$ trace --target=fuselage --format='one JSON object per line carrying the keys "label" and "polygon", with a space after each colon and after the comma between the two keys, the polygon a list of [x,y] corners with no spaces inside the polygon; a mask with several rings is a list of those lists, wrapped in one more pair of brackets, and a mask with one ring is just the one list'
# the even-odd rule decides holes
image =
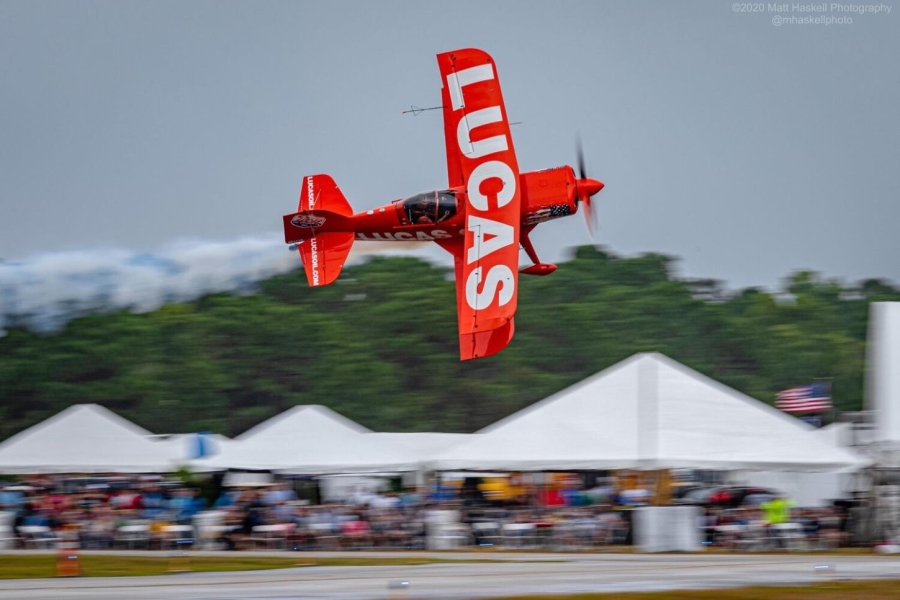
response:
{"label": "fuselage", "polygon": [[[421,242],[465,237],[466,209],[467,203],[465,188],[459,187],[432,191],[393,201],[389,204],[350,216],[341,224],[340,231],[353,231],[357,241]],[[564,166],[545,170],[522,173],[519,178],[519,188],[521,192],[521,229],[532,228],[540,223],[577,213],[576,175],[571,167]],[[312,237],[313,231],[309,230],[308,237]]]}

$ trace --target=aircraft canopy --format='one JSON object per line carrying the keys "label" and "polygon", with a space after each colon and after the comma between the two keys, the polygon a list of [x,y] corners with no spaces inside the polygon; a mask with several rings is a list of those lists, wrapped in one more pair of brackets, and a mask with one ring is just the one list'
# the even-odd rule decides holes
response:
{"label": "aircraft canopy", "polygon": [[449,219],[457,214],[457,199],[455,193],[451,191],[431,191],[412,196],[401,201],[402,212],[409,224],[415,225],[440,223]]}

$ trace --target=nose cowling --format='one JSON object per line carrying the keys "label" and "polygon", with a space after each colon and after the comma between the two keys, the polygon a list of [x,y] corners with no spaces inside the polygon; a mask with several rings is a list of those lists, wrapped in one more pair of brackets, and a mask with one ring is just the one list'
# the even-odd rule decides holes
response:
{"label": "nose cowling", "polygon": [[604,187],[604,183],[591,178],[582,178],[577,181],[578,195],[583,197],[585,196],[590,197],[600,192]]}

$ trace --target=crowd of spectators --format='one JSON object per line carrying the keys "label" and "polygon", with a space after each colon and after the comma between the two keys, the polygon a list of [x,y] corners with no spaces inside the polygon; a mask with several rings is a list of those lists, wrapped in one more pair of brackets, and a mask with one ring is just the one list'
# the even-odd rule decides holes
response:
{"label": "crowd of spectators", "polygon": [[[186,544],[207,549],[277,548],[299,550],[458,548],[468,546],[535,547],[550,549],[588,549],[631,542],[631,508],[649,503],[651,495],[639,489],[617,490],[606,484],[589,489],[564,489],[537,493],[508,502],[489,501],[465,485],[454,488],[431,489],[430,493],[355,493],[337,503],[313,504],[299,498],[287,481],[258,488],[225,488],[213,494],[215,501],[208,503],[197,488],[157,477],[118,477],[79,479],[56,477],[34,477],[0,487],[0,547],[51,547],[56,539],[73,539],[85,549],[137,548],[164,549]],[[784,498],[758,498],[756,502],[736,507],[706,507],[698,524],[707,545],[747,550],[786,547],[835,547],[846,543],[845,524],[834,509],[796,509]]]}
{"label": "crowd of spectators", "polygon": [[[199,490],[166,482],[160,478],[124,477],[82,479],[40,476],[0,488],[0,513],[5,519],[8,532],[5,541],[19,547],[40,547],[48,545],[57,538],[76,537],[82,547],[92,549],[108,549],[117,544],[127,545],[138,533],[161,548],[169,538],[191,526],[196,515],[206,509],[206,503],[200,496]],[[0,529],[5,525],[0,518]]]}
{"label": "crowd of spectators", "polygon": [[702,521],[704,541],[708,545],[737,550],[802,549],[833,549],[847,544],[848,538],[845,520],[836,508],[803,508],[782,512],[769,509],[764,503],[758,506],[748,506],[729,509],[707,508]]}
{"label": "crowd of spectators", "polygon": [[330,503],[319,505],[298,502],[288,486],[281,484],[268,491],[247,490],[227,492],[217,503],[219,526],[207,536],[213,544],[218,543],[228,549],[277,546],[300,550],[314,549],[331,550],[370,547],[401,548],[424,548],[426,504],[415,494],[394,494],[372,495],[367,502]]}

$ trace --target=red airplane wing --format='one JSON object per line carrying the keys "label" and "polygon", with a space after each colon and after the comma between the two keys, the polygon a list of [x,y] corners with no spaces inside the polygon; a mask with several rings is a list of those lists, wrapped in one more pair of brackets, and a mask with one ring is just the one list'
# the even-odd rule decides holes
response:
{"label": "red airplane wing", "polygon": [[463,244],[440,244],[455,255],[456,281],[461,361],[496,354],[507,346],[514,333],[513,318],[517,304],[520,207],[519,173],[506,111],[493,59],[485,52],[475,49],[464,49],[437,55],[442,81],[443,112],[450,186],[462,186],[466,191],[466,210],[465,237]]}

